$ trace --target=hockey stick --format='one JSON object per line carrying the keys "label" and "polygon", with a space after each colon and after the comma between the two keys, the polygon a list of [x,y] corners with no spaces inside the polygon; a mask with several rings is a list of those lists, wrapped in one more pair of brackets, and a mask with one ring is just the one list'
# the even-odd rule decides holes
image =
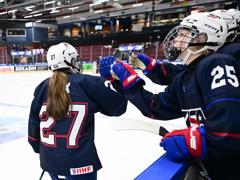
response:
{"label": "hockey stick", "polygon": [[40,176],[39,180],[43,180],[42,179],[45,172],[45,170],[43,170]]}
{"label": "hockey stick", "polygon": [[[147,121],[131,119],[129,119],[124,122],[120,123],[115,127],[113,128],[117,131],[124,131],[133,130],[144,131],[159,135],[163,137],[169,132],[169,131],[158,123],[153,121]],[[196,170],[203,179],[209,180],[211,179],[208,174],[205,168],[201,162],[193,159],[191,158],[186,158],[187,162]],[[176,145],[178,145],[177,142]],[[180,147],[179,149],[181,149]]]}
{"label": "hockey stick", "polygon": [[132,119],[128,118],[127,120],[123,121],[118,121],[117,123],[113,124],[114,126],[113,125],[114,130],[119,131],[131,131],[133,130],[144,131],[148,132],[162,136],[166,136],[164,135],[168,132],[165,128],[155,121],[150,121],[140,120]]}

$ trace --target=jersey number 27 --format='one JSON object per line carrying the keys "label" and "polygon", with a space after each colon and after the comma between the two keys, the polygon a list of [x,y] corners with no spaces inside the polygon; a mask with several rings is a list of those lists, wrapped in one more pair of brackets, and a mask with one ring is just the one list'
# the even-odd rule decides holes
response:
{"label": "jersey number 27", "polygon": [[66,140],[66,144],[67,148],[75,148],[78,146],[77,141],[78,143],[78,138],[80,138],[82,125],[84,120],[87,113],[87,104],[82,103],[84,104],[71,104],[71,111],[67,114],[66,118],[70,118],[71,122],[70,126],[69,126],[66,134],[56,134],[58,133],[51,130],[55,125],[56,127],[56,120],[50,117],[46,114],[46,105],[43,105],[40,112],[41,121],[40,126],[40,132],[41,142],[47,146],[54,147],[56,147],[56,139],[59,138],[65,138]]}

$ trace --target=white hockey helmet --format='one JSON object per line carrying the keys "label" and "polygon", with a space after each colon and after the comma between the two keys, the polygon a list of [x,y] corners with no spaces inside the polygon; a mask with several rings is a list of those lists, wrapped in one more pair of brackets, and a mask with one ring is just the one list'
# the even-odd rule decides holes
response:
{"label": "white hockey helmet", "polygon": [[[208,50],[216,51],[225,43],[227,36],[227,26],[225,22],[217,17],[213,16],[214,15],[209,15],[209,13],[199,13],[191,15],[190,15],[183,19],[183,21],[176,27],[169,32],[165,39],[163,43],[163,47],[164,53],[167,59],[174,60],[184,51],[189,49],[189,47],[194,46],[200,46],[201,48],[196,51],[192,51],[191,54],[195,54]],[[178,35],[178,31],[182,29],[186,30],[190,32],[185,36],[185,43],[183,39],[183,41],[179,43],[181,46],[188,44],[187,45],[186,47],[175,47],[174,44],[175,40]],[[201,35],[205,35],[206,37],[206,42],[200,43],[196,43],[194,40]],[[182,60],[185,61],[187,60]]]}
{"label": "white hockey helmet", "polygon": [[238,24],[234,13],[229,12],[228,10],[220,9],[219,10],[215,10],[209,13],[216,16],[217,16],[221,19],[224,20],[228,27],[228,33],[227,35],[229,39],[229,41],[231,41],[236,38],[233,37],[236,37],[237,34]]}
{"label": "white hockey helmet", "polygon": [[237,24],[236,30],[235,33],[232,38],[232,41],[234,41],[234,40],[240,33],[240,11],[237,9],[230,9],[226,11],[226,13],[232,15],[234,18]]}
{"label": "white hockey helmet", "polygon": [[49,49],[47,53],[47,60],[49,68],[53,71],[59,69],[66,68],[70,68],[75,69],[78,71],[80,71],[79,62],[80,61],[79,58],[77,51],[73,46],[65,42],[63,42],[56,45],[51,46]]}
{"label": "white hockey helmet", "polygon": [[239,26],[240,24],[240,11],[237,9],[230,9],[226,11],[226,13],[232,15],[235,19],[237,22]]}

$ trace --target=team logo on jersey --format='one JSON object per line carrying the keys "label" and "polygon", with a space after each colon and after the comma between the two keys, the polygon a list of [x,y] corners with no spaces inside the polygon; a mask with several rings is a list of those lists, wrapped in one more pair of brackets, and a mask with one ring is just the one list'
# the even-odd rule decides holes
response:
{"label": "team logo on jersey", "polygon": [[181,109],[183,110],[181,111],[186,113],[185,118],[187,125],[193,127],[197,127],[201,126],[206,119],[206,118],[201,108],[195,108],[193,109]]}
{"label": "team logo on jersey", "polygon": [[72,175],[76,175],[85,174],[93,172],[93,165],[89,165],[89,166],[80,167],[76,168],[71,168],[70,171],[71,176]]}

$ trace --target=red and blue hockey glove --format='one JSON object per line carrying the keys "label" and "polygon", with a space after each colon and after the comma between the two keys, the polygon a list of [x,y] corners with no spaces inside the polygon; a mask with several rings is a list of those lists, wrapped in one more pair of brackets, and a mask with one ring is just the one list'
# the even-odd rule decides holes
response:
{"label": "red and blue hockey glove", "polygon": [[114,80],[113,79],[111,72],[111,68],[112,64],[116,61],[116,58],[112,56],[105,56],[107,57],[103,57],[102,60],[101,58],[99,62],[100,66],[100,70],[99,68],[100,75],[106,79],[110,80]]}
{"label": "red and blue hockey glove", "polygon": [[154,69],[157,65],[157,61],[155,59],[148,56],[144,54],[138,53],[137,54],[133,53],[132,53],[129,58],[129,62],[134,68],[138,68],[141,69],[144,74],[146,74]]}
{"label": "red and blue hockey glove", "polygon": [[183,160],[187,158],[192,157],[202,159],[206,153],[206,149],[205,130],[202,126],[197,128],[190,128],[178,130],[175,130],[169,133],[167,133],[161,141],[160,146],[164,148],[167,152],[168,157],[174,160]]}
{"label": "red and blue hockey glove", "polygon": [[123,62],[118,61],[112,66],[112,70],[114,74],[119,80],[121,82],[124,89],[128,89],[138,84],[140,84],[144,85],[145,83],[143,79],[138,76],[137,72],[134,71],[130,65],[122,63]]}

